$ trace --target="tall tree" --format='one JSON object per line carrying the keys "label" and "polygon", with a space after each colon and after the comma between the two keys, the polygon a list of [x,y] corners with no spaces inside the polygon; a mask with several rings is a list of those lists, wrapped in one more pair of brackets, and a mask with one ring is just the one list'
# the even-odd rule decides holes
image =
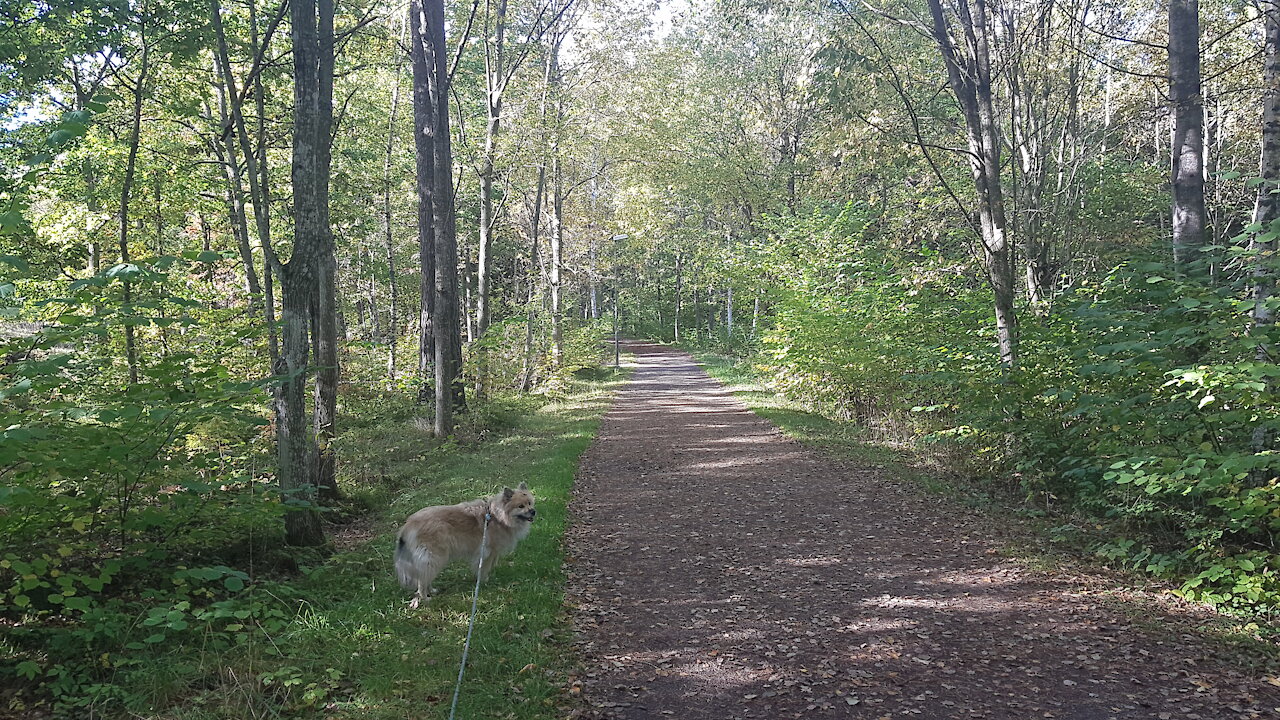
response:
{"label": "tall tree", "polygon": [[[138,154],[141,140],[142,110],[151,68],[151,48],[147,31],[150,20],[146,13],[146,8],[139,8],[138,34],[141,47],[138,74],[132,83],[124,82],[132,97],[132,115],[125,174],[122,184],[119,216],[119,250],[121,263],[131,263],[129,232],[131,222],[130,211],[130,201],[136,175]],[[130,322],[124,328],[126,359],[130,384],[137,384],[139,380],[139,365],[135,326]],[[131,281],[126,274],[123,280],[123,302],[127,309],[133,301]]]}
{"label": "tall tree", "polygon": [[1169,96],[1171,105],[1172,141],[1171,160],[1173,252],[1175,263],[1183,271],[1199,264],[1199,250],[1205,243],[1206,219],[1204,179],[1204,105],[1201,91],[1199,1],[1195,0],[1168,0],[1168,42]]}
{"label": "tall tree", "polygon": [[[1280,222],[1280,3],[1275,0],[1263,0],[1260,4],[1264,23],[1264,77],[1261,116],[1260,182],[1258,186],[1253,215],[1255,231],[1250,240],[1250,254],[1252,258],[1252,329],[1255,335],[1262,336],[1276,323],[1271,300],[1275,292],[1275,262],[1277,226]],[[1259,424],[1254,430],[1253,449],[1257,452],[1265,451],[1271,445],[1265,425]],[[1259,340],[1255,356],[1259,362],[1274,362],[1273,349],[1265,340]]]}
{"label": "tall tree", "polygon": [[[254,145],[244,116],[242,94],[237,88],[223,22],[220,0],[210,0],[211,25],[215,36],[216,64],[220,73],[219,102],[230,190],[237,225],[242,225],[243,243],[242,253],[251,294],[262,293],[262,310],[268,333],[269,360],[274,365],[279,355],[273,292],[273,273],[278,271],[279,262],[274,253],[271,236],[270,203],[265,149],[260,131],[258,148]],[[247,224],[245,219],[243,185],[246,177],[248,184],[258,242],[263,251],[265,262],[263,281],[259,288],[251,254],[248,250]],[[261,83],[261,72],[264,54],[258,48],[256,13],[251,18],[253,30],[254,61],[252,71],[260,125],[265,123]],[[283,5],[272,21],[268,34],[273,34],[286,9]],[[240,172],[238,155],[243,156],[246,172]],[[249,4],[252,14],[254,2]]]}
{"label": "tall tree", "polygon": [[[388,271],[390,296],[389,301],[387,374],[389,383],[395,383],[397,372],[397,355],[399,300],[393,226],[392,199],[392,171],[396,141],[396,126],[400,105],[403,68],[401,54],[395,64],[391,101],[387,124],[387,137],[383,167],[382,188],[382,214],[385,254]],[[407,14],[402,20],[399,36],[402,42],[408,26]]]}
{"label": "tall tree", "polygon": [[[307,434],[306,392],[308,368],[309,334],[313,309],[322,302],[320,281],[325,254],[330,245],[327,206],[331,109],[321,104],[332,96],[332,4],[327,0],[291,0],[290,9],[294,78],[294,141],[292,155],[292,173],[294,200],[294,240],[291,259],[281,267],[282,293],[283,349],[276,373],[282,377],[276,403],[279,477],[282,491],[305,505],[293,508],[285,515],[286,541],[295,545],[317,545],[324,541],[318,512],[308,504],[317,499],[314,446]],[[329,40],[321,40],[324,27],[329,31]]]}
{"label": "tall tree", "polygon": [[933,36],[946,66],[950,86],[962,110],[968,139],[968,157],[977,195],[982,247],[989,280],[993,290],[998,341],[1001,363],[1007,368],[1015,368],[1017,361],[1017,323],[1014,305],[1015,288],[1011,250],[1006,234],[1006,220],[1001,177],[1001,140],[992,98],[992,70],[989,39],[991,21],[985,0],[956,0],[954,9],[963,43],[959,47],[952,37],[950,25],[940,0],[928,0],[932,21]]}
{"label": "tall tree", "polygon": [[552,330],[552,358],[554,367],[558,370],[564,365],[563,315],[563,292],[562,279],[564,236],[564,204],[567,194],[562,163],[561,137],[564,123],[563,99],[560,92],[562,81],[559,59],[564,34],[557,32],[552,35],[548,50],[546,75],[547,89],[555,109],[551,131],[552,137],[550,152],[550,191],[551,213],[549,218],[550,234],[549,278]]}
{"label": "tall tree", "polygon": [[318,46],[317,71],[317,108],[321,115],[318,122],[316,146],[319,153],[319,175],[314,181],[316,220],[320,250],[317,260],[317,295],[311,310],[312,315],[313,349],[317,366],[313,410],[316,483],[323,499],[336,499],[339,493],[336,478],[336,459],[333,445],[337,432],[337,392],[340,374],[338,351],[338,317],[336,248],[330,224],[329,183],[332,153],[334,51],[334,0],[316,0]]}
{"label": "tall tree", "polygon": [[[421,113],[430,141],[430,164],[426,184],[429,188],[434,255],[434,305],[431,320],[434,342],[435,419],[434,430],[437,437],[445,437],[454,430],[453,411],[465,405],[465,392],[461,380],[461,338],[460,334],[456,232],[450,127],[450,90],[451,78],[450,55],[446,42],[443,0],[420,0],[411,11],[418,17],[414,27],[414,42],[426,67],[426,108],[419,107],[421,96],[415,92],[415,119]],[[420,173],[426,168],[420,156],[417,167]],[[424,179],[420,174],[418,181],[421,189]]]}
{"label": "tall tree", "polygon": [[435,238],[433,217],[434,207],[434,107],[431,93],[432,79],[432,55],[427,43],[423,0],[412,0],[410,7],[410,57],[413,81],[413,109],[419,267],[419,300],[418,355],[417,370],[419,381],[418,401],[423,404],[432,398],[433,371],[435,348]]}

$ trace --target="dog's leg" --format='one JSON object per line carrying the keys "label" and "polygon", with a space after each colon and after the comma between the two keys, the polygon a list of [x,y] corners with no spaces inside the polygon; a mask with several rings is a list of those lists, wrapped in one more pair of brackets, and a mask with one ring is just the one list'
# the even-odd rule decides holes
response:
{"label": "dog's leg", "polygon": [[479,568],[480,572],[480,581],[483,583],[488,581],[489,577],[492,572],[494,567],[501,556],[491,547],[486,549],[486,554],[484,559],[483,566]]}
{"label": "dog's leg", "polygon": [[446,564],[447,558],[443,558],[439,555],[424,551],[415,566],[417,579],[417,590],[415,596],[410,604],[410,608],[416,609],[420,604],[428,601],[431,593],[431,586],[434,580]]}

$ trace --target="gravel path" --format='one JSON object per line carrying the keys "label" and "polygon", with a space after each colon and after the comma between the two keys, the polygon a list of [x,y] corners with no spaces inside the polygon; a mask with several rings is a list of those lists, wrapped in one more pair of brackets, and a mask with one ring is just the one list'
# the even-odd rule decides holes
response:
{"label": "gravel path", "polygon": [[1236,668],[1169,606],[1169,618],[1152,617],[1152,602],[1114,592],[1105,580],[1032,571],[998,553],[1000,531],[978,515],[865,467],[849,466],[785,438],[773,425],[757,417],[684,355],[655,345],[633,343],[638,365],[632,381],[621,391],[582,464],[571,509],[569,602],[587,673],[570,690],[583,699],[574,716],[597,718],[1073,718],[1280,718],[1280,683]]}

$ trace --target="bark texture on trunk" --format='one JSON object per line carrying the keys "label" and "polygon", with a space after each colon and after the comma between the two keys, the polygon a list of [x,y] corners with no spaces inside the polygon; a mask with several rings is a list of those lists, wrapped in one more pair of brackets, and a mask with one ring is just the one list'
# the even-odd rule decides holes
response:
{"label": "bark texture on trunk", "polygon": [[[324,70],[332,71],[332,62],[323,60],[325,49],[332,50],[331,34],[327,43],[322,40],[323,27],[331,28],[332,5],[314,0],[292,0],[290,6],[295,84],[294,93],[294,142],[292,156],[292,181],[294,196],[294,243],[292,257],[281,269],[282,290],[283,350],[276,372],[284,377],[277,395],[277,432],[280,485],[287,499],[305,504],[291,509],[285,516],[286,542],[296,545],[318,545],[324,541],[318,513],[311,505],[318,497],[314,445],[308,432],[306,398],[308,357],[312,344],[309,331],[314,308],[322,302],[321,276],[324,271],[324,256],[330,247],[327,208],[329,121],[331,110],[321,105],[326,97]],[[327,8],[330,14],[328,24],[316,16]]]}
{"label": "bark texture on trunk", "polygon": [[419,268],[419,336],[417,369],[419,381],[418,401],[423,404],[433,399],[435,339],[434,321],[435,307],[435,245],[433,215],[434,139],[433,117],[434,113],[431,95],[432,62],[425,35],[426,31],[422,0],[412,0],[410,7],[410,56],[413,80],[413,108]]}
{"label": "bark texture on trunk", "polygon": [[434,337],[435,422],[434,430],[436,437],[447,437],[454,428],[453,412],[465,405],[465,391],[461,376],[461,340],[459,316],[459,292],[449,107],[449,70],[450,54],[446,44],[443,0],[420,0],[421,13],[414,42],[423,46],[424,59],[428,62],[427,87],[429,104],[427,126],[431,141],[431,162],[429,179],[435,256],[433,329]]}
{"label": "bark texture on trunk", "polygon": [[962,110],[967,130],[970,165],[977,196],[984,260],[993,292],[999,354],[1002,365],[1007,368],[1016,368],[1018,354],[1016,313],[1014,306],[1015,286],[1012,255],[1006,233],[1006,220],[1000,173],[1000,137],[992,99],[992,76],[989,46],[989,15],[985,0],[974,0],[971,9],[969,0],[958,0],[955,6],[963,43],[963,50],[952,40],[950,27],[940,0],[928,0],[933,24],[933,34],[947,69],[950,86]]}
{"label": "bark texture on trunk", "polygon": [[1173,127],[1171,159],[1173,253],[1176,267],[1189,272],[1201,264],[1200,250],[1205,244],[1206,219],[1204,181],[1204,111],[1201,90],[1198,0],[1169,0],[1168,17],[1169,44],[1168,49],[1171,120]]}
{"label": "bark texture on trunk", "polygon": [[329,198],[329,179],[332,149],[333,102],[332,98],[334,63],[333,0],[317,0],[317,26],[319,45],[317,81],[319,118],[316,144],[320,157],[319,175],[315,180],[315,204],[318,215],[316,223],[320,250],[316,266],[317,296],[313,308],[316,333],[313,342],[317,368],[313,410],[316,460],[316,482],[323,500],[336,500],[339,495],[336,479],[336,459],[333,444],[337,434],[336,421],[337,390],[340,376],[338,349],[337,265],[335,244],[330,225]]}

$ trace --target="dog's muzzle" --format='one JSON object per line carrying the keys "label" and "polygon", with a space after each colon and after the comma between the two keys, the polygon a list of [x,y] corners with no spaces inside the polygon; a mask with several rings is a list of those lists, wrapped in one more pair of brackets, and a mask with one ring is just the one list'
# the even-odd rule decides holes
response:
{"label": "dog's muzzle", "polygon": [[535,520],[536,514],[536,509],[532,509],[524,513],[516,515],[517,518],[526,521],[531,522]]}

